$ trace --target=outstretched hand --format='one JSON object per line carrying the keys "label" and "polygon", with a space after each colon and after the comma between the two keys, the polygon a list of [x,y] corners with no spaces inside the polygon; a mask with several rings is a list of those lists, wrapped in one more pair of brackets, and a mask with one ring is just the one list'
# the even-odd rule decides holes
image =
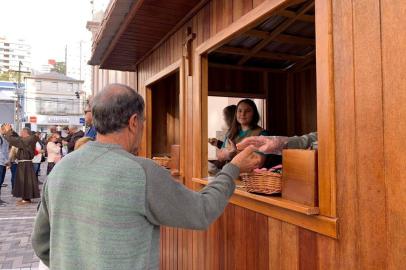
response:
{"label": "outstretched hand", "polygon": [[263,157],[260,155],[255,153],[256,150],[257,152],[257,148],[253,146],[248,146],[241,152],[234,157],[231,161],[231,163],[240,168],[240,172],[249,172],[259,167],[260,167],[263,162]]}
{"label": "outstretched hand", "polygon": [[241,143],[237,144],[237,149],[240,150],[244,149],[249,146],[254,146],[259,149],[257,150],[265,154],[279,154],[282,150],[284,145],[287,141],[288,137],[276,136],[277,137],[255,136],[254,136],[244,139]]}

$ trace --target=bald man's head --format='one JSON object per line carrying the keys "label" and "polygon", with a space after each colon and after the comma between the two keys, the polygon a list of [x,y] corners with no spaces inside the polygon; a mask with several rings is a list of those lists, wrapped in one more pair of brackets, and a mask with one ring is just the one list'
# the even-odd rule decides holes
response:
{"label": "bald man's head", "polygon": [[119,84],[109,84],[102,91],[95,96],[92,102],[93,125],[96,127],[97,132],[104,135],[118,131],[128,126],[129,121],[132,115],[136,114],[139,119],[143,119],[144,113],[144,100],[135,90],[125,85]]}

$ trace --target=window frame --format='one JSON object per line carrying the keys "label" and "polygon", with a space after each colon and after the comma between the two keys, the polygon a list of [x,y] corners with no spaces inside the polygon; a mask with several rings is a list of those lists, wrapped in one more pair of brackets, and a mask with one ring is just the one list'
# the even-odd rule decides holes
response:
{"label": "window frame", "polygon": [[[315,0],[316,59],[317,91],[318,163],[318,175],[319,215],[307,216],[302,213],[287,210],[284,206],[271,205],[267,207],[264,202],[255,203],[253,198],[248,199],[247,196],[234,195],[231,202],[248,208],[257,210],[266,215],[280,219],[334,238],[338,238],[338,230],[336,206],[336,167],[335,144],[335,110],[333,76],[332,4],[330,0]],[[200,138],[200,151],[195,151],[193,157],[195,165],[201,165],[193,170],[193,176],[200,179],[207,174],[207,157],[202,155],[208,150],[207,132],[208,69],[208,61],[207,54],[213,51],[268,17],[280,8],[290,5],[294,1],[288,0],[280,0],[270,4],[263,3],[197,47],[194,53],[194,68],[197,74],[193,104],[201,107],[192,109],[200,114],[200,122],[195,118],[196,131],[193,135]]]}

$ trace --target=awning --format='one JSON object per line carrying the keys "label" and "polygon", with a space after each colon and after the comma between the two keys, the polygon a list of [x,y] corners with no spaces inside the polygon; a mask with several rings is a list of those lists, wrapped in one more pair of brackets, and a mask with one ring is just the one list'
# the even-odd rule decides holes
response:
{"label": "awning", "polygon": [[92,56],[89,62],[90,65],[99,65],[101,68],[128,71],[134,71],[136,63],[176,26],[201,0],[113,0],[107,9],[99,31],[93,43],[93,49]]}

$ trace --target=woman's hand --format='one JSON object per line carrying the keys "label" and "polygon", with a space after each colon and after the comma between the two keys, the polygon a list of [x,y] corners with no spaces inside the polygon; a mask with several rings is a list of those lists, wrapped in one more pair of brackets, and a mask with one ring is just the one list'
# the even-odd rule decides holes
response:
{"label": "woman's hand", "polygon": [[208,141],[211,145],[216,147],[217,145],[218,140],[215,138],[209,138]]}
{"label": "woman's hand", "polygon": [[217,156],[218,160],[223,161],[231,160],[237,153],[237,149],[235,144],[231,141],[233,140],[228,139],[227,142],[227,147],[225,148],[219,149],[217,152]]}

